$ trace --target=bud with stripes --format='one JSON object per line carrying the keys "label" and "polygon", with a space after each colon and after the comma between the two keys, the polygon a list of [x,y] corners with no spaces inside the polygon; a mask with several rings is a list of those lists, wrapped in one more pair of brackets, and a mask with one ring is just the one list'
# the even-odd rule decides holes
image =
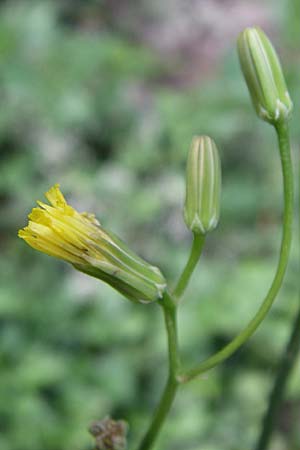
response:
{"label": "bud with stripes", "polygon": [[195,234],[205,234],[215,228],[218,224],[220,211],[221,181],[221,167],[219,155],[217,148],[213,140],[207,136],[195,136],[192,141],[191,147],[188,155],[186,179],[186,195],[184,211],[184,216],[187,227]]}
{"label": "bud with stripes", "polygon": [[260,118],[273,124],[283,121],[288,119],[293,108],[293,104],[289,95],[278,56],[270,41],[261,29],[256,28],[246,28],[240,35],[238,39],[238,50],[241,68],[243,72],[254,106]]}

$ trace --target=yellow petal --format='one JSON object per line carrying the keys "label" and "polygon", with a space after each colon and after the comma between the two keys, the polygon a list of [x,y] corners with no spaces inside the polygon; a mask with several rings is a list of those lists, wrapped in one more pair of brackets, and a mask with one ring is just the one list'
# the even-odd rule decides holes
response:
{"label": "yellow petal", "polygon": [[67,204],[67,203],[62,193],[61,193],[59,184],[56,184],[50,188],[45,194],[45,196],[52,206],[59,208],[64,208]]}

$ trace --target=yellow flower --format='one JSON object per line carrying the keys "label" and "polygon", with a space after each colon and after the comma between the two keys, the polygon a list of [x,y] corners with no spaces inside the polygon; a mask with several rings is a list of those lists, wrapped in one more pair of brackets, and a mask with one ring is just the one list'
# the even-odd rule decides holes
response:
{"label": "yellow flower", "polygon": [[29,216],[29,222],[27,226],[19,231],[18,235],[32,247],[47,254],[64,260],[70,263],[78,270],[105,281],[131,300],[142,302],[149,302],[157,300],[162,297],[166,284],[165,280],[158,268],[152,266],[140,258],[134,253],[117,237],[104,229],[92,214],[78,212],[67,203],[57,183],[45,195],[51,206],[42,202],[38,201],[38,207],[33,209]]}

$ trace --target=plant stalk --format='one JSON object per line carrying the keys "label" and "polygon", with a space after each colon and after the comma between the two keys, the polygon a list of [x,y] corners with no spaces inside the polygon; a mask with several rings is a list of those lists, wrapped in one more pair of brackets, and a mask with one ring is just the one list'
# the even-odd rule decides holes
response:
{"label": "plant stalk", "polygon": [[166,292],[161,303],[163,310],[168,339],[169,371],[168,379],[160,401],[156,409],[151,423],[141,443],[138,448],[138,450],[149,450],[154,443],[165,420],[174,400],[179,384],[177,377],[180,367],[180,363],[178,347],[177,330],[177,321],[176,316],[177,310],[175,302],[168,292]]}
{"label": "plant stalk", "polygon": [[178,347],[177,326],[177,305],[187,286],[201,254],[205,240],[205,235],[194,234],[193,243],[189,257],[185,267],[180,277],[172,295],[166,292],[161,303],[164,315],[165,323],[168,339],[169,371],[168,379],[159,403],[156,409],[151,423],[138,449],[139,450],[148,450],[152,447],[165,420],[174,400],[179,384],[178,377],[180,370],[180,360]]}
{"label": "plant stalk", "polygon": [[192,246],[189,258],[183,271],[181,275],[173,292],[174,297],[179,301],[183,294],[186,288],[196,266],[198,262],[201,255],[205,240],[205,235],[201,234],[196,234],[194,233]]}
{"label": "plant stalk", "polygon": [[254,317],[244,329],[241,333],[236,336],[233,340],[222,349],[213,355],[185,373],[182,373],[180,377],[181,382],[186,382],[196,377],[219,364],[223,361],[228,358],[250,338],[264,319],[269,311],[275,299],[282,284],[288,262],[292,236],[293,212],[293,176],[290,149],[288,126],[286,122],[281,122],[276,125],[276,129],[278,140],[283,178],[284,192],[284,204],[283,229],[279,259],[276,272],[270,288],[260,308]]}
{"label": "plant stalk", "polygon": [[269,399],[269,403],[263,422],[261,433],[259,437],[258,442],[255,448],[257,450],[267,450],[270,444],[273,431],[279,414],[280,408],[285,390],[288,379],[296,360],[299,355],[300,347],[300,308],[293,325],[292,330],[288,344],[282,356],[272,390]]}

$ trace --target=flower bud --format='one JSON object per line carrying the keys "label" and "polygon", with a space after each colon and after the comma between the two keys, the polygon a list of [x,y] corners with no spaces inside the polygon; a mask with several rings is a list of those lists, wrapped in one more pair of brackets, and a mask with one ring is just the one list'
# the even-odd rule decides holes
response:
{"label": "flower bud", "polygon": [[287,120],[292,110],[293,105],[288,92],[279,59],[276,52],[271,43],[263,31],[257,28],[247,28],[239,35],[238,42],[238,52],[241,66],[253,103],[258,115],[264,120],[274,124],[282,120]]}
{"label": "flower bud", "polygon": [[186,195],[184,211],[185,222],[190,230],[198,234],[205,234],[213,229],[217,226],[219,218],[220,208],[221,180],[221,169],[220,160],[217,148],[213,140],[207,136],[197,136],[193,138],[187,161],[186,184]]}
{"label": "flower bud", "polygon": [[150,265],[129,249],[127,245],[113,234],[105,230],[92,214],[80,213],[68,205],[57,184],[46,193],[46,197],[51,205],[46,204],[42,202],[38,202],[39,207],[33,209],[29,216],[29,225],[19,231],[19,236],[23,239],[32,247],[47,254],[64,260],[70,263],[78,270],[106,282],[132,301],[146,303],[161,299],[166,286],[166,282],[159,269]]}

